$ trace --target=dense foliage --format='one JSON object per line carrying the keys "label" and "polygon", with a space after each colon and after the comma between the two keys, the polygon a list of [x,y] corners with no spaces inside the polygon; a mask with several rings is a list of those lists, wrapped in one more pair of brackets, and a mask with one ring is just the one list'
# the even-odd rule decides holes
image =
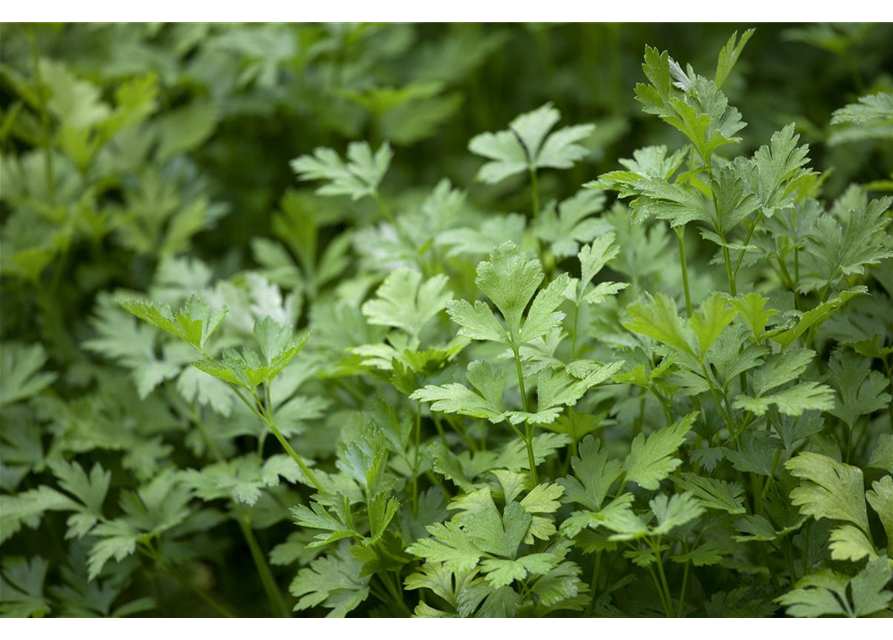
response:
{"label": "dense foliage", "polygon": [[2,217],[0,391],[0,613],[6,616],[248,615],[473,616],[888,616],[893,614],[893,241],[890,234],[893,169],[893,29],[888,25],[767,26],[759,31],[700,25],[83,25],[3,25],[0,46],[0,213]]}

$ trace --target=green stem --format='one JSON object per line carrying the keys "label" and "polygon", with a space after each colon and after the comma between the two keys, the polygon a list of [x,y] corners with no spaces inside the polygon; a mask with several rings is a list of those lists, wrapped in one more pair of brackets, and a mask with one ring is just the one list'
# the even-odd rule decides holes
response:
{"label": "green stem", "polygon": [[673,617],[672,601],[670,589],[665,574],[663,566],[660,548],[660,537],[658,537],[654,546],[653,547],[655,554],[659,576],[666,598],[668,617]]}
{"label": "green stem", "polygon": [[692,307],[689,283],[687,264],[684,241],[684,226],[674,228],[677,235],[680,259],[680,263],[683,283],[687,316],[692,317]]}
{"label": "green stem", "polygon": [[[531,478],[534,486],[538,485],[538,479],[532,441],[533,434],[531,425],[528,422],[525,426],[525,434],[524,438],[527,452]],[[525,413],[529,413],[528,404],[519,353],[517,347],[513,347],[513,351],[516,365],[516,369],[518,378],[523,410]]]}
{"label": "green stem", "polygon": [[722,251],[727,275],[730,293],[733,297],[737,297],[737,290],[735,278],[731,265],[730,253],[727,247],[723,246]]}
{"label": "green stem", "polygon": [[596,551],[591,583],[591,598],[586,610],[586,617],[590,617],[592,613],[597,592],[600,569],[601,557],[602,551]]}
{"label": "green stem", "polygon": [[538,218],[540,210],[539,203],[539,198],[538,179],[536,167],[530,164],[529,168],[529,172],[531,183],[531,194],[533,217],[534,219]]}
{"label": "green stem", "polygon": [[[296,463],[299,467],[304,475],[320,492],[325,492],[324,488],[315,475],[307,466],[302,459],[295,451],[290,444],[277,427],[272,417],[272,412],[268,413],[263,410],[263,405],[254,393],[254,405],[243,395],[236,385],[229,383],[231,388],[245,405],[267,426],[277,439],[288,454]],[[262,411],[257,411],[259,406]]]}
{"label": "green stem", "polygon": [[420,447],[421,415],[421,404],[417,402],[415,428],[415,442],[413,462],[412,505],[412,511],[414,516],[418,516],[418,482],[420,463]]}
{"label": "green stem", "polygon": [[251,527],[249,514],[245,514],[240,505],[234,501],[236,508],[238,521],[244,537],[249,547],[253,561],[260,577],[263,587],[270,601],[275,614],[279,617],[291,617],[284,599],[263,553],[259,545]]}
{"label": "green stem", "polygon": [[682,617],[683,615],[684,603],[686,595],[686,590],[690,567],[690,560],[684,564],[683,577],[680,589],[679,602],[676,617]]}

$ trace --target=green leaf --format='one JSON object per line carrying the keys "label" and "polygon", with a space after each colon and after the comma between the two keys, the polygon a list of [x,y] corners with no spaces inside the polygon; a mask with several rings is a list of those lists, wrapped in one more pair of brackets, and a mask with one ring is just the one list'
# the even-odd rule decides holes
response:
{"label": "green leaf", "polygon": [[579,378],[570,375],[563,369],[544,371],[539,377],[537,385],[537,411],[533,413],[514,411],[505,414],[514,425],[524,422],[532,424],[550,424],[556,419],[565,406],[574,406],[577,402],[590,388],[611,378],[622,366],[622,361],[608,365],[595,365],[587,371],[580,371],[583,377]]}
{"label": "green leaf", "polygon": [[474,390],[458,383],[453,383],[441,386],[429,385],[412,393],[409,399],[432,403],[432,410],[487,419],[495,423],[505,420],[505,412],[503,408],[503,395],[509,372],[503,367],[492,368],[489,363],[482,361],[474,361],[468,366],[467,377]]}
{"label": "green leaf", "polygon": [[865,506],[863,476],[861,469],[838,462],[824,455],[808,452],[802,452],[784,464],[794,477],[800,478],[800,486],[790,493],[792,504],[799,507],[802,514],[816,518],[825,518],[853,523],[861,528],[863,532],[869,532],[869,525]]}
{"label": "green leaf", "polygon": [[744,506],[744,488],[736,482],[728,482],[685,472],[674,477],[673,481],[679,488],[694,495],[706,508],[724,511],[731,514],[744,514],[746,510]]}
{"label": "green leaf", "polygon": [[885,470],[893,475],[893,434],[881,434],[878,438],[878,443],[871,455],[868,466]]}
{"label": "green leaf", "polygon": [[0,396],[5,407],[38,394],[56,379],[56,373],[40,371],[48,359],[44,348],[41,344],[27,345],[16,343],[4,343],[0,352]]}
{"label": "green leaf", "polygon": [[376,292],[376,298],[363,304],[362,311],[371,324],[387,326],[400,329],[413,336],[418,336],[426,324],[445,308],[452,297],[452,293],[444,290],[449,278],[443,275],[436,276],[422,283],[421,274],[414,270],[404,268],[391,272]]}
{"label": "green leaf", "polygon": [[571,467],[575,475],[563,478],[558,481],[560,485],[564,487],[566,501],[581,505],[592,511],[599,511],[604,500],[613,484],[620,476],[622,472],[622,466],[619,461],[609,459],[607,451],[600,448],[600,440],[588,435],[580,444],[578,448],[578,455],[571,457]]}
{"label": "green leaf", "polygon": [[139,538],[139,532],[132,526],[126,522],[119,520],[112,521],[98,524],[91,533],[99,539],[90,550],[88,562],[89,579],[93,580],[99,575],[107,561],[113,558],[119,562],[136,551],[136,545]]}
{"label": "green leaf", "polygon": [[510,123],[509,129],[495,133],[485,133],[475,136],[469,143],[469,151],[491,160],[482,166],[477,175],[477,179],[492,184],[498,183],[508,177],[537,168],[548,168],[567,169],[588,155],[588,150],[579,144],[593,133],[595,126],[590,124],[566,127],[550,133],[560,119],[560,112],[548,103],[536,110],[519,116]]}
{"label": "green leaf", "polygon": [[754,389],[759,396],[799,377],[806,369],[815,356],[815,352],[809,349],[799,348],[791,348],[778,354],[774,354],[765,360],[764,364],[754,372]]}
{"label": "green leaf", "polygon": [[665,535],[669,533],[675,528],[683,525],[697,518],[706,510],[690,492],[675,494],[671,497],[661,493],[648,503],[657,520],[657,526],[651,530],[651,535]]}
{"label": "green leaf", "polygon": [[426,528],[432,537],[419,539],[407,548],[408,552],[429,562],[443,563],[445,567],[455,571],[469,571],[475,567],[484,553],[475,546],[458,522],[452,521],[441,523],[435,523]]}
{"label": "green leaf", "polygon": [[831,531],[829,547],[831,551],[831,558],[835,560],[857,562],[865,558],[875,560],[878,556],[872,543],[863,531],[851,525],[844,525]]}
{"label": "green leaf", "polygon": [[835,407],[829,409],[829,413],[841,419],[852,430],[859,418],[887,408],[891,401],[891,394],[884,392],[888,385],[888,380],[880,371],[871,371],[871,360],[857,355],[847,350],[838,349],[832,355],[828,365],[833,382],[840,395],[840,400]]}
{"label": "green leaf", "polygon": [[361,577],[360,572],[363,564],[354,560],[343,548],[333,554],[319,558],[310,563],[309,567],[301,569],[290,586],[289,591],[298,601],[294,608],[298,612],[318,606],[331,610],[326,617],[344,617],[369,597],[370,590],[369,586],[370,576]]}
{"label": "green leaf", "polygon": [[737,396],[733,406],[737,408],[744,409],[759,416],[765,415],[771,405],[775,405],[782,414],[793,416],[800,416],[804,411],[815,410],[831,411],[834,407],[833,391],[826,385],[814,382],[803,382],[779,392],[765,396],[753,397],[742,395]]}
{"label": "green leaf", "polygon": [[721,87],[735,65],[745,46],[755,32],[755,29],[748,29],[742,33],[741,38],[738,40],[738,31],[734,32],[720,52],[714,81],[717,87]]}
{"label": "green leaf", "polygon": [[37,528],[45,511],[59,511],[78,510],[78,504],[68,497],[52,488],[45,486],[41,486],[22,492],[16,495],[0,495],[0,543],[4,542],[20,530],[23,524],[33,528]]}
{"label": "green leaf", "polygon": [[33,557],[29,560],[21,557],[7,557],[3,558],[0,574],[0,617],[9,618],[43,618],[51,612],[51,607],[44,594],[44,584],[49,566],[49,562],[38,556]]}
{"label": "green leaf", "polygon": [[689,343],[686,330],[678,313],[674,299],[658,292],[653,298],[649,294],[647,303],[636,303],[626,307],[631,319],[622,325],[631,331],[645,335],[696,358],[694,351]]}
{"label": "green leaf", "polygon": [[348,146],[346,163],[333,149],[320,147],[314,150],[313,155],[304,155],[291,161],[291,167],[301,181],[325,181],[323,185],[316,190],[318,194],[328,196],[349,196],[355,201],[367,196],[377,196],[379,186],[389,168],[393,155],[390,146],[386,143],[382,144],[374,154],[367,142],[352,142]]}
{"label": "green leaf", "polygon": [[523,313],[536,292],[544,277],[539,260],[528,258],[517,246],[508,241],[495,249],[488,260],[477,265],[477,276],[475,281],[480,290],[496,305],[506,322],[513,340],[519,335]]}
{"label": "green leaf", "polygon": [[125,309],[142,320],[167,332],[182,340],[199,351],[203,351],[205,342],[216,330],[227,313],[226,307],[212,313],[209,304],[196,296],[192,296],[187,301],[184,307],[174,313],[167,304],[136,300],[121,300],[120,304]]}
{"label": "green leaf", "polygon": [[799,617],[841,616],[850,617],[864,617],[886,609],[893,598],[893,593],[884,589],[893,571],[886,560],[876,560],[870,563],[852,579],[845,575],[826,569],[807,575],[799,580],[794,589],[778,598],[778,602],[787,607],[788,615]]}
{"label": "green leaf", "polygon": [[690,325],[697,338],[699,347],[700,361],[703,362],[710,347],[735,317],[736,312],[719,294],[714,294],[701,304],[691,319]]}
{"label": "green leaf", "polygon": [[795,125],[791,124],[773,134],[769,146],[763,145],[755,153],[751,162],[751,171],[744,174],[750,178],[749,188],[757,195],[764,215],[770,217],[780,210],[792,207],[795,203],[797,181],[810,172],[802,168],[809,163],[809,145],[796,146],[800,138],[795,132]]}
{"label": "green leaf", "polygon": [[893,94],[887,93],[879,93],[871,95],[861,96],[856,104],[851,104],[835,111],[832,116],[831,124],[835,125],[846,123],[852,123],[861,125],[893,120]]}
{"label": "green leaf", "polygon": [[893,256],[893,250],[886,243],[886,228],[892,220],[887,213],[893,203],[893,198],[887,197],[869,201],[866,193],[857,187],[852,187],[835,204],[834,215],[819,216],[805,250],[821,265],[820,276],[831,282],[841,275],[863,274],[866,265],[877,265],[881,260]]}
{"label": "green leaf", "polygon": [[625,462],[626,482],[634,482],[646,489],[655,490],[659,488],[659,483],[681,464],[681,459],[671,457],[682,445],[698,414],[692,413],[684,418],[651,434],[646,440],[645,434],[640,434],[633,440],[630,453]]}
{"label": "green leaf", "polygon": [[886,533],[887,539],[887,550],[888,556],[893,555],[893,477],[888,475],[872,483],[872,489],[866,492],[865,495],[867,501],[878,515]]}
{"label": "green leaf", "polygon": [[590,216],[603,210],[605,197],[600,191],[582,190],[559,204],[553,201],[548,202],[534,222],[533,231],[538,238],[548,245],[551,252],[558,257],[567,257],[577,255],[580,245],[591,241],[598,235],[612,228],[606,221]]}
{"label": "green leaf", "polygon": [[770,336],[774,341],[786,348],[809,329],[819,326],[836,313],[838,309],[850,299],[856,296],[867,294],[868,290],[862,285],[840,292],[839,296],[827,301],[804,313],[800,316],[794,326],[784,331]]}
{"label": "green leaf", "polygon": [[769,303],[769,299],[762,296],[754,291],[743,296],[729,299],[729,301],[749,327],[753,335],[753,339],[759,340],[764,333],[768,322],[774,316],[778,314],[778,310],[770,308],[765,310],[766,305]]}

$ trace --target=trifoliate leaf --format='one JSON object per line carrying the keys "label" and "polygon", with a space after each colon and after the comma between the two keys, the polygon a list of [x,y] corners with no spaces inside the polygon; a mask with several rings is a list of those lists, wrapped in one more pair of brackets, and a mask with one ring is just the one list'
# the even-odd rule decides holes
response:
{"label": "trifoliate leaf", "polygon": [[820,265],[820,276],[830,281],[842,275],[862,274],[866,265],[876,265],[883,259],[893,256],[893,251],[885,242],[886,237],[885,230],[892,220],[886,214],[893,202],[893,198],[888,197],[869,201],[866,193],[857,187],[852,187],[835,204],[835,215],[825,215],[818,218],[806,250]]}
{"label": "trifoliate leaf", "polygon": [[703,362],[710,347],[735,317],[736,311],[721,296],[714,294],[701,304],[691,319],[690,325],[697,338],[699,347],[700,361]]}
{"label": "trifoliate leaf", "polygon": [[671,497],[661,493],[648,503],[657,520],[657,526],[652,529],[651,535],[666,535],[675,528],[683,525],[698,517],[704,512],[704,508],[690,492],[676,494]]}
{"label": "trifoliate leaf", "polygon": [[400,329],[414,336],[418,336],[424,326],[442,310],[452,298],[452,292],[443,290],[449,279],[443,275],[436,276],[422,283],[421,273],[411,269],[400,269],[390,274],[376,292],[376,298],[365,302],[361,310],[371,324],[387,326]]}
{"label": "trifoliate leaf", "polygon": [[885,609],[893,598],[893,593],[884,589],[893,572],[886,560],[876,560],[870,563],[852,579],[845,575],[826,569],[805,576],[796,583],[795,588],[776,600],[787,608],[788,615],[799,617],[839,616],[852,617],[864,617]]}
{"label": "trifoliate leaf", "polygon": [[623,323],[625,327],[631,331],[645,335],[694,357],[696,355],[688,340],[687,332],[678,313],[674,300],[663,294],[659,293],[655,297],[648,296],[648,303],[637,303],[630,305],[627,309],[631,319]]}
{"label": "trifoliate leaf", "polygon": [[484,133],[474,137],[469,144],[469,151],[491,160],[482,166],[477,175],[477,179],[492,184],[497,183],[510,176],[539,168],[567,169],[587,155],[587,149],[578,143],[590,136],[595,129],[594,125],[577,125],[550,132],[560,119],[560,113],[548,102],[538,109],[515,118],[509,125],[509,129],[495,133]]}
{"label": "trifoliate leaf", "polygon": [[772,317],[778,314],[778,310],[770,308],[766,309],[769,299],[762,296],[754,291],[743,296],[729,300],[750,329],[755,339],[759,340],[765,331],[767,324]]}
{"label": "trifoliate leaf", "polygon": [[369,584],[371,576],[361,577],[360,572],[363,564],[354,560],[343,548],[334,554],[318,558],[310,563],[309,567],[301,569],[288,589],[298,600],[294,610],[301,611],[317,606],[321,606],[331,610],[326,617],[344,617],[363,602],[368,596],[370,592]]}
{"label": "trifoliate leaf", "polygon": [[604,500],[614,482],[619,478],[623,468],[619,461],[609,459],[607,451],[600,448],[600,441],[589,435],[579,443],[577,456],[572,457],[571,464],[574,474],[559,480],[559,484],[565,488],[565,501],[581,505],[592,511],[599,511]]}
{"label": "trifoliate leaf", "polygon": [[317,189],[318,194],[328,196],[349,196],[355,201],[367,196],[377,195],[379,185],[387,172],[393,156],[390,146],[386,143],[382,144],[374,154],[367,142],[353,142],[348,146],[346,163],[333,149],[318,147],[312,155],[304,155],[291,161],[291,167],[301,181],[325,181],[325,184]]}
{"label": "trifoliate leaf", "polygon": [[673,424],[658,430],[646,438],[642,433],[633,440],[630,453],[625,462],[626,482],[634,482],[649,490],[656,490],[659,486],[660,481],[669,476],[672,471],[682,463],[680,459],[671,457],[683,443],[698,414],[692,413]]}
{"label": "trifoliate leaf", "polygon": [[549,246],[551,252],[558,257],[569,257],[577,254],[580,245],[592,241],[597,235],[607,232],[611,227],[606,221],[590,216],[603,210],[605,197],[602,192],[590,190],[581,190],[574,196],[559,203],[551,202],[547,203],[533,225],[534,234]]}
{"label": "trifoliate leaf", "polygon": [[832,379],[840,395],[840,400],[834,408],[829,409],[829,413],[839,418],[852,430],[859,418],[887,408],[891,401],[891,395],[885,391],[889,383],[886,377],[879,371],[871,371],[871,359],[861,357],[847,350],[838,349],[832,355],[828,365]]}
{"label": "trifoliate leaf", "polygon": [[167,304],[136,300],[124,300],[120,301],[121,306],[140,319],[169,333],[182,340],[197,350],[203,351],[205,342],[217,329],[227,312],[225,307],[213,313],[208,303],[196,296],[189,298],[184,307],[174,313]]}

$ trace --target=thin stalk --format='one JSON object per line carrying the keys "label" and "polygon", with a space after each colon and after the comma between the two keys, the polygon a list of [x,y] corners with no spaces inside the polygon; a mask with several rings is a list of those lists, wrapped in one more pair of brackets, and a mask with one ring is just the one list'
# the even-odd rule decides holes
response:
{"label": "thin stalk", "polygon": [[[524,439],[526,446],[531,477],[534,486],[538,484],[535,457],[532,444],[532,426],[528,423],[525,428],[525,434]],[[518,348],[513,347],[513,351],[516,365],[516,369],[518,378],[523,410],[525,413],[529,413],[528,403],[526,393]]]}
{"label": "thin stalk", "polygon": [[680,258],[680,264],[682,276],[686,307],[686,312],[688,317],[692,317],[692,307],[689,283],[687,264],[684,241],[684,226],[680,226],[675,228],[678,241],[678,245]]}
{"label": "thin stalk", "polygon": [[538,181],[537,171],[535,166],[529,165],[529,172],[531,184],[531,195],[533,218],[537,219],[540,212]]}
{"label": "thin stalk", "polygon": [[683,615],[684,603],[686,595],[686,590],[690,567],[690,560],[684,564],[683,577],[680,589],[679,602],[676,617],[682,617]]}
{"label": "thin stalk", "polygon": [[657,563],[658,572],[664,592],[666,595],[666,599],[668,611],[668,617],[673,617],[672,601],[670,589],[665,574],[662,561],[660,549],[660,538],[659,536],[654,546],[654,550]]}
{"label": "thin stalk", "polygon": [[570,360],[573,361],[576,355],[576,349],[578,337],[578,327],[579,311],[580,307],[579,302],[575,305],[572,326],[573,327]]}
{"label": "thin stalk", "polygon": [[592,613],[593,608],[596,597],[598,585],[600,570],[601,557],[602,551],[596,551],[595,558],[591,581],[591,598],[586,610],[586,617],[590,617]]}
{"label": "thin stalk", "polygon": [[731,265],[730,253],[727,247],[723,246],[722,251],[727,275],[730,293],[733,297],[737,296],[737,290],[735,278]]}
{"label": "thin stalk", "polygon": [[250,524],[250,516],[244,512],[236,502],[237,518],[244,537],[249,547],[250,552],[264,589],[270,601],[276,616],[287,618],[291,616],[281,592],[254,534]]}
{"label": "thin stalk", "polygon": [[648,570],[652,577],[666,617],[668,618],[673,617],[671,609],[667,602],[662,586],[653,567],[649,565]]}
{"label": "thin stalk", "polygon": [[420,464],[420,447],[421,415],[421,404],[417,402],[415,426],[415,436],[413,464],[412,502],[412,511],[414,516],[418,516],[418,480]]}

